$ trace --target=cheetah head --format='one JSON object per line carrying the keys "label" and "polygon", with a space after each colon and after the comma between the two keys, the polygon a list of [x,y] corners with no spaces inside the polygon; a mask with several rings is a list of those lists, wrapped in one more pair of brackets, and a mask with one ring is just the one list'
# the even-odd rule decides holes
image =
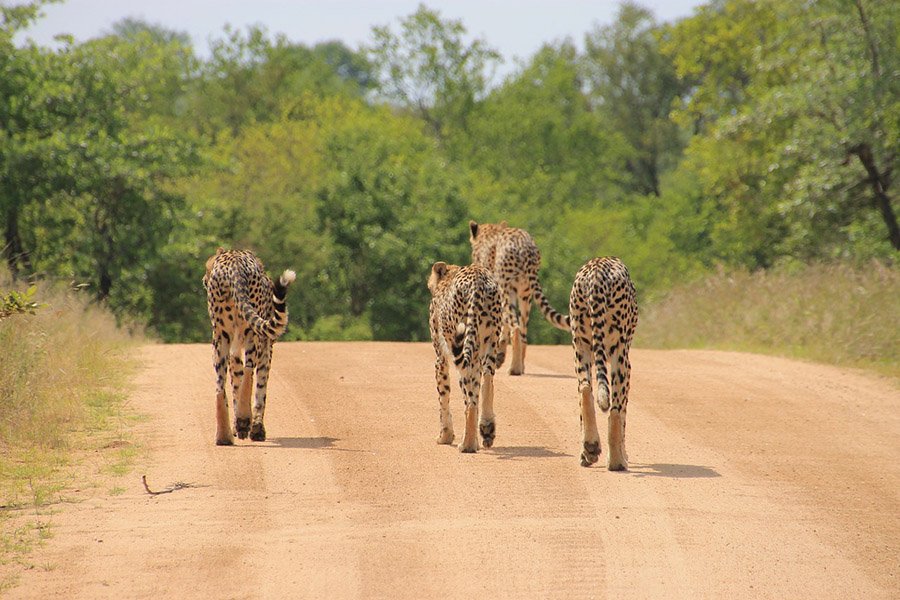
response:
{"label": "cheetah head", "polygon": [[460,267],[456,265],[449,265],[441,260],[433,264],[428,282],[428,287],[432,294],[435,294],[442,281],[448,281],[458,271]]}

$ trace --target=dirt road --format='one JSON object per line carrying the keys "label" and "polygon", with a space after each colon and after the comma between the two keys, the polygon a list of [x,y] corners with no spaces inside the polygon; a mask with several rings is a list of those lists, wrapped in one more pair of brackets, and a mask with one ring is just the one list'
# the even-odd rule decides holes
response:
{"label": "dirt road", "polygon": [[[470,456],[434,443],[439,429],[430,344],[356,343],[280,343],[276,347],[267,414],[268,442],[215,447],[211,350],[205,345],[143,347],[131,405],[148,416],[137,433],[147,451],[131,475],[116,481],[126,492],[109,496],[101,486],[93,497],[62,508],[53,518],[54,537],[38,553],[9,598],[775,598],[898,598],[900,591],[900,392],[888,382],[832,368],[751,355],[710,352],[634,351],[627,445],[632,469],[623,473],[580,467],[577,393],[569,347],[529,347],[526,376],[498,375],[496,389],[498,433],[495,447]],[[451,407],[459,438],[463,424],[461,394],[454,386]],[[140,482],[143,473],[154,490],[186,483],[172,493],[150,496]]]}

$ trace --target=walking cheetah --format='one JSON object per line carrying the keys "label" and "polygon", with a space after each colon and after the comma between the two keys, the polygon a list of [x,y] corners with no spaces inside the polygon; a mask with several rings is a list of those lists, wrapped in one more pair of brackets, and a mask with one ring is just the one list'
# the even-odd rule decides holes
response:
{"label": "walking cheetah", "polygon": [[[249,436],[252,441],[265,441],[264,417],[267,385],[274,341],[284,333],[288,318],[285,300],[287,288],[296,277],[293,271],[287,269],[275,283],[265,274],[263,263],[250,251],[229,251],[219,248],[216,254],[208,259],[203,283],[207,292],[208,310],[213,332],[214,364],[217,377],[216,392],[217,445],[232,445],[236,434],[241,440]],[[225,389],[229,353],[231,378],[233,389],[234,430],[228,424],[228,409]],[[254,370],[256,377],[256,391],[251,420],[250,400]]]}
{"label": "walking cheetah", "polygon": [[583,446],[580,465],[588,466],[598,461],[601,450],[591,383],[592,361],[596,366],[596,376],[598,384],[598,402],[602,412],[610,411],[608,419],[608,470],[627,470],[627,457],[624,442],[631,365],[629,359],[629,352],[638,318],[634,287],[624,263],[615,256],[591,259],[577,272],[570,297],[569,310],[580,399]]}
{"label": "walking cheetah", "polygon": [[502,313],[499,289],[487,270],[475,265],[461,267],[438,262],[433,265],[428,283],[432,296],[429,310],[431,335],[436,355],[435,374],[440,407],[440,425],[439,444],[451,444],[455,438],[449,407],[450,390],[448,360],[452,358],[459,374],[459,383],[465,399],[466,413],[465,435],[458,447],[460,452],[476,452],[478,448],[476,431],[479,403],[479,390],[481,395],[481,413],[478,425],[484,447],[488,448],[493,445],[496,431],[495,416],[493,409],[493,378],[497,367],[503,360],[503,348],[499,343]]}
{"label": "walking cheetah", "polygon": [[501,346],[505,348],[512,336],[512,357],[509,371],[510,375],[521,375],[525,369],[524,364],[527,342],[527,330],[532,298],[536,300],[542,314],[554,327],[569,331],[569,317],[554,310],[544,295],[538,276],[540,264],[540,253],[531,236],[524,230],[507,226],[505,220],[499,224],[480,224],[469,221],[473,263],[487,268],[498,283],[501,291],[501,300],[504,319]]}

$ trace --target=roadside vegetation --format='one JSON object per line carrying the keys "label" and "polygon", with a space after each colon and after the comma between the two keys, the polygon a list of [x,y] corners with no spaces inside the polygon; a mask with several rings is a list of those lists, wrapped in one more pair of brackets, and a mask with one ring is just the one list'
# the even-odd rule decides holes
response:
{"label": "roadside vegetation", "polygon": [[[551,40],[501,78],[494,74],[504,58],[484,39],[472,36],[462,23],[421,5],[413,14],[374,26],[364,46],[353,50],[338,40],[305,46],[259,27],[224,30],[205,58],[197,55],[188,34],[128,18],[98,37],[49,48],[27,43],[27,25],[40,17],[45,0],[0,4],[0,254],[12,274],[80,281],[120,319],[144,322],[152,335],[169,342],[206,341],[208,326],[201,280],[205,260],[218,246],[254,249],[273,273],[291,266],[302,283],[287,297],[292,320],[285,339],[427,340],[427,273],[433,261],[466,262],[470,258],[467,221],[508,222],[531,232],[542,252],[541,279],[551,303],[564,308],[575,272],[590,257],[616,254],[628,265],[643,304],[715,271],[759,273],[786,263],[896,264],[900,251],[896,173],[900,172],[900,56],[896,33],[900,3],[881,0],[711,0],[677,23],[660,22],[637,2],[623,2],[613,22],[588,28],[579,39]],[[566,343],[566,335],[535,318],[528,334],[533,343]]]}
{"label": "roadside vegetation", "polygon": [[[19,294],[30,302],[33,314],[20,311],[0,319],[0,345],[2,349],[0,431],[0,565],[23,560],[32,546],[51,535],[53,505],[67,500],[67,489],[96,486],[92,479],[101,473],[121,474],[136,451],[127,426],[134,419],[124,402],[126,382],[131,366],[127,355],[136,338],[122,331],[109,312],[92,305],[90,296],[80,291],[40,284]],[[10,278],[0,268],[0,289],[12,289]],[[0,578],[0,590],[13,582]]]}
{"label": "roadside vegetation", "polygon": [[900,271],[877,261],[857,266],[843,264],[825,264],[758,271],[721,272],[675,288],[642,312],[636,342],[640,347],[663,348],[709,348],[774,354],[849,367],[863,367],[900,379]]}

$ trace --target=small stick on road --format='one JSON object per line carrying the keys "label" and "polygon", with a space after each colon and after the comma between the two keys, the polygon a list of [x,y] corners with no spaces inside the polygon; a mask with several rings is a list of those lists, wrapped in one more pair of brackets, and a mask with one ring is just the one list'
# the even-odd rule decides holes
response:
{"label": "small stick on road", "polygon": [[192,487],[192,485],[187,483],[178,482],[164,489],[159,491],[155,491],[151,490],[147,482],[146,475],[142,475],[142,482],[145,489],[148,494],[153,495],[158,495],[162,494],[171,493],[176,490]]}

